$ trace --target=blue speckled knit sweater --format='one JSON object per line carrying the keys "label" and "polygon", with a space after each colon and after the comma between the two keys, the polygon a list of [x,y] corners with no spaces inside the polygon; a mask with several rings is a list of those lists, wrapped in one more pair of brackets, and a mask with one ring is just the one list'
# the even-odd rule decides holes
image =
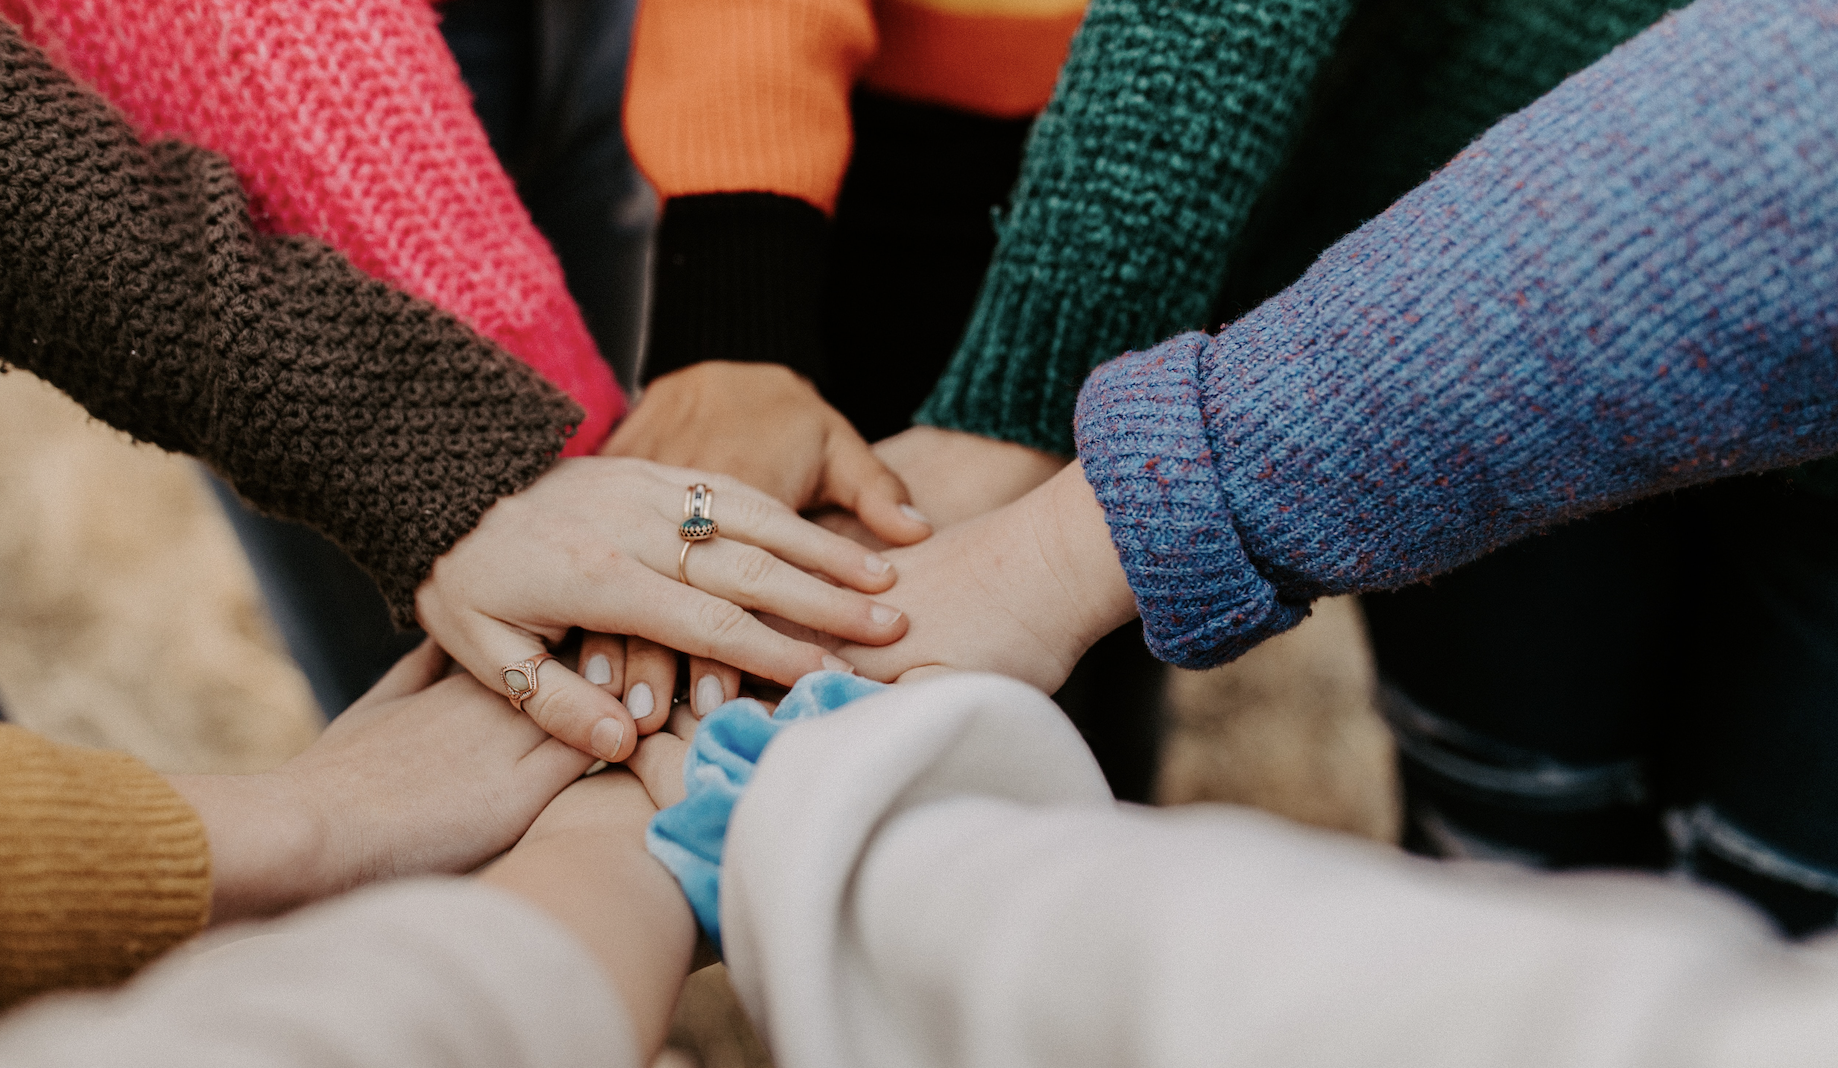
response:
{"label": "blue speckled knit sweater", "polygon": [[1662,490],[1838,453],[1838,0],[1697,0],[1499,125],[1432,179],[1325,253],[1301,281],[1213,337],[1193,333],[1104,365],[1080,395],[1077,440],[1158,656],[1191,667],[1224,661],[1299,621],[1316,595],[1395,587],[1445,571],[1539,528]]}

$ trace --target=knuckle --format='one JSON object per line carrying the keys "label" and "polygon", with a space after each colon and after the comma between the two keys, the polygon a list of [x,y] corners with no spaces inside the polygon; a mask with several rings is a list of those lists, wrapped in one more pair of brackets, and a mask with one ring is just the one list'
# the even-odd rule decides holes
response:
{"label": "knuckle", "polygon": [[757,598],[769,583],[778,565],[778,561],[770,552],[755,546],[744,546],[737,555],[735,561],[737,587],[743,596]]}
{"label": "knuckle", "polygon": [[698,609],[699,629],[717,643],[737,635],[751,618],[743,608],[731,602],[712,598]]}

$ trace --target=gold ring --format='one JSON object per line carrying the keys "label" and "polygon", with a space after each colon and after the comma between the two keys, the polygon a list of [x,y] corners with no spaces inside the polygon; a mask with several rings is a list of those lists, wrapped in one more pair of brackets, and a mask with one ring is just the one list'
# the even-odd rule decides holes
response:
{"label": "gold ring", "polygon": [[545,652],[503,668],[501,673],[509,700],[521,714],[525,700],[535,695],[539,689],[538,672],[542,663],[556,658]]}
{"label": "gold ring", "polygon": [[678,533],[684,543],[679,556],[678,570],[680,582],[689,586],[686,571],[686,563],[689,550],[695,543],[712,538],[718,534],[718,525],[712,517],[712,505],[714,494],[713,488],[701,482],[687,488],[684,507],[684,520],[679,524]]}

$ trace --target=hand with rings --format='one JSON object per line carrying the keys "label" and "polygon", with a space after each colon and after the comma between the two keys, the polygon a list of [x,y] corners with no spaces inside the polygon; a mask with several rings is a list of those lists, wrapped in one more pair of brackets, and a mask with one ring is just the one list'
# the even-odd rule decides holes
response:
{"label": "hand with rings", "polygon": [[[866,596],[892,587],[895,572],[886,558],[798,517],[790,508],[734,480],[636,459],[595,457],[564,460],[530,487],[493,505],[474,529],[436,562],[416,595],[417,614],[426,630],[460,663],[553,735],[578,749],[612,761],[629,755],[639,736],[663,725],[670,695],[630,694],[623,686],[626,658],[613,635],[627,635],[725,665],[772,681],[788,685],[811,670],[851,670],[821,646],[781,634],[753,615],[762,612],[856,644],[881,645],[898,639],[907,629],[903,614]],[[549,652],[575,626],[597,634],[581,657],[583,677]],[[712,511],[717,490],[723,504],[718,526]]]}

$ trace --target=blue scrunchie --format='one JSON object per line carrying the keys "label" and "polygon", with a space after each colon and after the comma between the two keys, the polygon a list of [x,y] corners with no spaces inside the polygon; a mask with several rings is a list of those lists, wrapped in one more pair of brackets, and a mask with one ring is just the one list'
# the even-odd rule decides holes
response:
{"label": "blue scrunchie", "polygon": [[773,737],[789,722],[828,714],[855,700],[885,688],[884,684],[841,672],[828,671],[809,674],[798,681],[772,715],[755,699],[738,699],[724,703],[702,720],[684,761],[685,800],[655,814],[646,832],[647,849],[676,877],[701,926],[718,950],[721,946],[719,912],[720,871],[726,834],[734,806],[752,779],[758,761]]}

